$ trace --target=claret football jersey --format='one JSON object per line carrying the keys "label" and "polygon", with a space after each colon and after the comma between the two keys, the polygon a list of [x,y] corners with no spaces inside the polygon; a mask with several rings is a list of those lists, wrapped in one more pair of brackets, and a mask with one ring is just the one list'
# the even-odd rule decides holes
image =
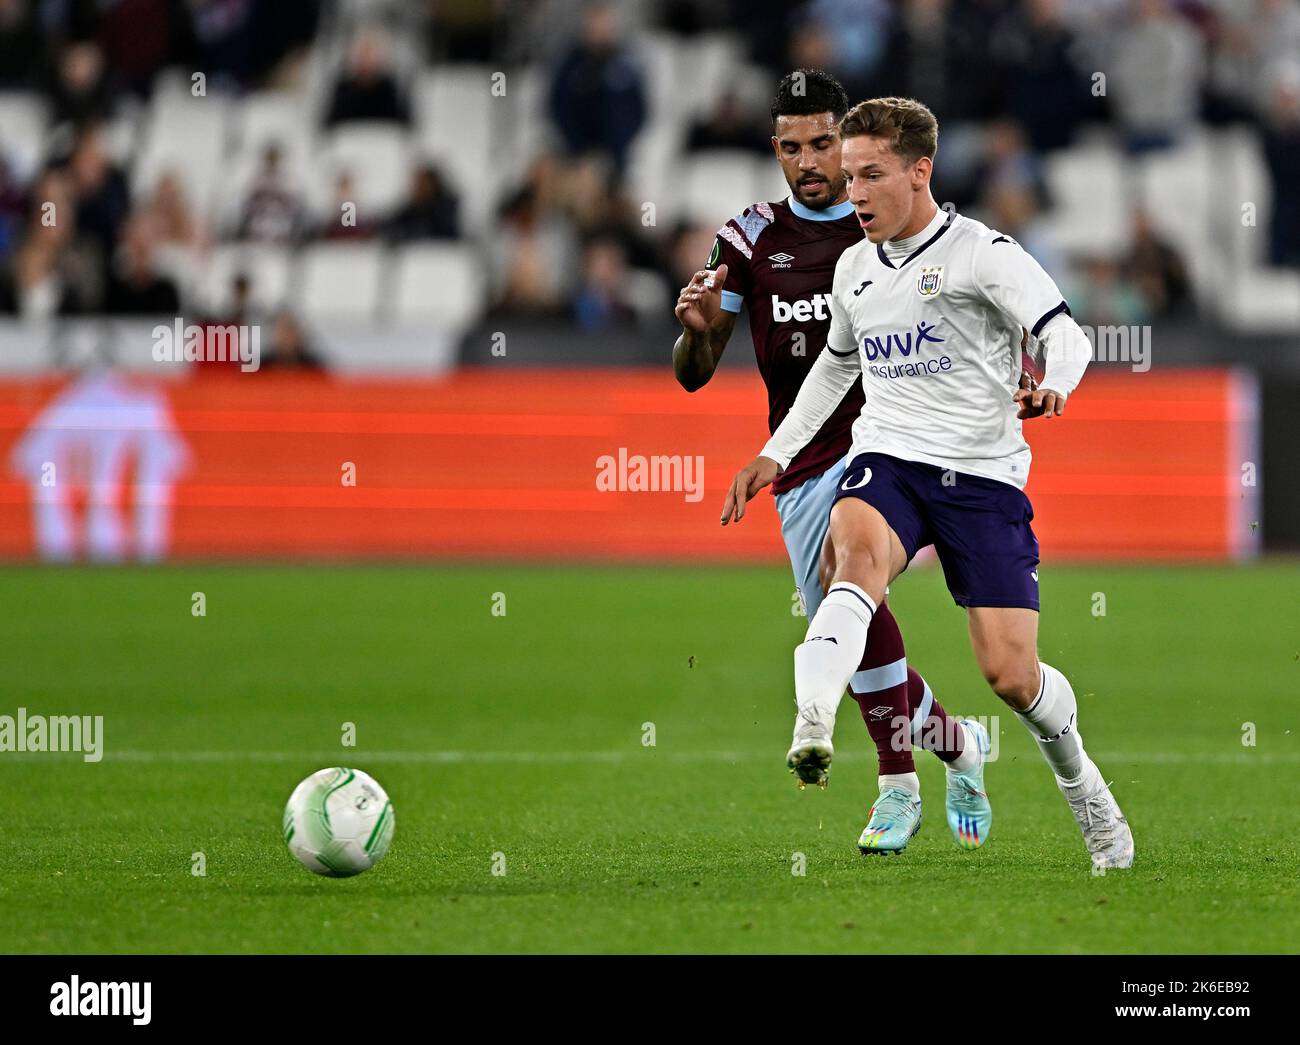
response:
{"label": "claret football jersey", "polygon": [[[707,266],[711,270],[726,262],[729,271],[723,287],[723,308],[734,313],[746,308],[759,370],[768,391],[769,431],[774,431],[787,414],[811,366],[826,344],[830,320],[830,295],[836,264],[844,250],[864,239],[851,205],[847,202],[816,212],[793,200],[756,203],[721,227]],[[783,493],[820,474],[843,458],[852,444],[852,427],[862,408],[863,392],[856,383],[813,439],[798,453],[772,487],[774,494]]]}

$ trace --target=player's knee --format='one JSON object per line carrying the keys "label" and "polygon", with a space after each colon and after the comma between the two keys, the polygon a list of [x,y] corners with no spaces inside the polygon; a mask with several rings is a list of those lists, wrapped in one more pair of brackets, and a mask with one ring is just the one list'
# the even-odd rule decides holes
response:
{"label": "player's knee", "polygon": [[882,517],[871,507],[856,499],[843,499],[837,502],[832,512],[827,544],[830,561],[833,569],[828,581],[845,580],[856,583],[867,589],[879,601],[890,578],[890,532]]}
{"label": "player's knee", "polygon": [[1025,708],[1035,699],[1039,689],[1039,674],[1036,660],[1029,664],[1018,658],[1004,658],[987,661],[983,666],[983,674],[991,689],[1003,700],[1014,707]]}
{"label": "player's knee", "polygon": [[846,550],[837,550],[832,571],[826,578],[826,587],[835,580],[846,580],[859,584],[870,592],[878,588],[882,590],[889,580],[887,557],[878,555],[869,545],[858,545]]}

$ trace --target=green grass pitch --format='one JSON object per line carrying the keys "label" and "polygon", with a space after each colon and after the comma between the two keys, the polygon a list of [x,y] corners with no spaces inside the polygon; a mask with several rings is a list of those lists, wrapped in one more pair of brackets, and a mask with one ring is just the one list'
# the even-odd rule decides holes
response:
{"label": "green grass pitch", "polygon": [[[930,755],[918,755],[927,813],[922,831],[900,858],[861,858],[854,845],[874,791],[875,756],[854,705],[843,705],[830,790],[798,792],[782,763],[792,721],[791,652],[804,623],[790,615],[791,582],[784,569],[323,567],[13,568],[0,569],[0,714],[103,714],[106,756],[98,765],[52,754],[0,754],[5,813],[0,829],[0,952],[1293,952],[1300,937],[1297,818],[1300,801],[1299,567],[1288,561],[1246,568],[1074,568],[1043,571],[1042,656],[1071,676],[1080,699],[1082,733],[1127,813],[1138,844],[1135,868],[1094,878],[1077,829],[1027,734],[1010,714],[1001,714],[1000,757],[987,771],[996,816],[990,842],[973,854],[956,848],[943,821],[943,771]],[[293,862],[279,839],[282,804],[301,777],[331,763],[367,769],[390,791],[397,817],[393,850],[375,870],[350,880],[318,879]],[[896,585],[892,600],[916,664],[951,711],[992,716],[1001,710],[976,673],[960,613],[935,570],[916,569]],[[344,723],[356,724],[357,747],[342,747]],[[207,616],[191,615],[193,592],[204,592]]]}

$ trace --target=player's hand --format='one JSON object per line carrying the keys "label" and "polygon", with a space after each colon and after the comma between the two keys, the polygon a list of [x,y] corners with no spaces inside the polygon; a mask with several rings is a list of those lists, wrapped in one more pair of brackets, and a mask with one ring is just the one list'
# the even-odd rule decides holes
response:
{"label": "player's hand", "polygon": [[1018,419],[1027,419],[1041,416],[1050,417],[1062,415],[1065,409],[1067,396],[1048,388],[1024,388],[1022,380],[1022,387],[1013,394],[1013,402],[1019,405]]}
{"label": "player's hand", "polygon": [[727,277],[728,267],[723,263],[716,271],[700,270],[695,273],[689,283],[680,291],[674,314],[685,330],[701,333],[707,332],[720,311],[722,288]]}
{"label": "player's hand", "polygon": [[751,499],[762,489],[772,483],[782,470],[776,460],[759,455],[755,460],[737,473],[727,493],[722,512],[721,523],[724,527],[733,518],[738,523],[744,515],[746,502]]}

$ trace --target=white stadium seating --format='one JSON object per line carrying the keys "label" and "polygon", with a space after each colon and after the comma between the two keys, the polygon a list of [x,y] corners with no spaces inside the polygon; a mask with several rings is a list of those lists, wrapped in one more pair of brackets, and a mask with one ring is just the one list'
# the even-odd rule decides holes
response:
{"label": "white stadium seating", "polygon": [[291,285],[292,257],[289,249],[256,243],[232,243],[219,246],[212,252],[199,291],[200,304],[210,315],[224,316],[232,306],[232,279],[242,272],[249,277],[252,302],[257,312],[270,313],[286,304]]}
{"label": "white stadium seating", "polygon": [[37,173],[44,150],[48,118],[47,107],[39,97],[31,92],[0,92],[0,152],[8,161],[17,180],[26,182]]}
{"label": "white stadium seating", "polygon": [[756,195],[755,170],[752,154],[736,150],[711,150],[694,154],[681,161],[682,177],[675,190],[682,194],[684,214],[694,221],[719,225],[760,198]]}
{"label": "white stadium seating", "polygon": [[480,315],[485,294],[485,275],[475,250],[460,244],[422,243],[393,250],[383,314],[399,326],[421,325],[462,334]]}
{"label": "white stadium seating", "polygon": [[[339,70],[348,58],[345,34],[323,31],[310,47],[298,86],[234,97],[210,81],[197,97],[191,69],[164,70],[149,101],[126,100],[104,135],[111,157],[126,169],[134,201],[145,201],[168,171],[177,174],[200,227],[211,229],[216,243],[160,249],[160,267],[180,284],[187,306],[218,315],[230,307],[230,280],[238,270],[250,273],[256,309],[264,313],[286,305],[299,309],[310,324],[369,324],[394,330],[421,327],[453,339],[485,315],[490,292],[485,267],[500,201],[519,187],[535,155],[558,142],[547,108],[551,66],[508,67],[505,96],[494,96],[491,65],[422,65],[422,40],[399,36],[393,40],[396,75],[410,95],[412,127],[386,122],[353,122],[326,129],[321,124]],[[1139,207],[1186,262],[1202,312],[1237,329],[1270,333],[1300,328],[1300,274],[1267,268],[1272,188],[1258,130],[1236,127],[1224,130],[1198,129],[1176,147],[1136,158],[1124,154],[1111,130],[1091,128],[1077,144],[1042,158],[1050,208],[1037,224],[1041,237],[1062,259],[1121,258],[1131,245],[1133,211]],[[773,157],[752,151],[683,152],[690,125],[728,90],[736,90],[748,111],[765,113],[771,75],[745,60],[736,34],[704,33],[687,40],[653,29],[635,34],[635,56],[646,75],[647,121],[628,154],[625,187],[635,212],[653,202],[656,229],[663,234],[681,220],[714,228],[757,200],[783,198],[789,190]],[[422,242],[390,248],[380,241],[312,243],[295,249],[233,242],[242,203],[271,142],[280,145],[285,176],[314,222],[338,222],[337,179],[348,172],[361,222],[378,226],[406,201],[416,163],[432,162],[459,199],[463,239],[455,243]],[[0,91],[0,153],[20,182],[28,185],[55,141],[47,105],[36,92]],[[344,23],[365,11],[403,9],[391,0],[347,0]],[[640,272],[636,297],[649,312],[658,293],[656,278]]]}
{"label": "white stadium seating", "polygon": [[500,162],[494,159],[493,144],[504,140],[497,131],[499,116],[509,103],[512,96],[494,97],[491,92],[493,70],[485,66],[463,66],[428,70],[418,77],[414,86],[414,110],[416,118],[416,146],[419,159],[431,162],[459,197],[461,220],[474,232],[487,232],[497,198],[500,179]]}
{"label": "white stadium seating", "polygon": [[223,166],[226,155],[229,100],[220,94],[195,97],[185,88],[178,90],[158,90],[144,119],[141,140],[131,172],[131,189],[135,200],[148,199],[161,177],[172,171],[179,176],[189,205],[202,215],[210,214],[217,201],[217,188],[224,176]]}
{"label": "white stadium seating", "polygon": [[335,321],[372,323],[379,318],[380,287],[383,276],[384,250],[379,244],[321,243],[306,247],[299,253],[297,270],[291,291],[291,302],[297,310],[312,321],[324,323]]}
{"label": "white stadium seating", "polygon": [[1060,150],[1048,156],[1044,165],[1048,191],[1054,208],[1044,221],[1044,234],[1061,253],[1089,256],[1117,257],[1129,247],[1131,240],[1130,215],[1135,199],[1126,176],[1122,157],[1113,146],[1087,144]]}
{"label": "white stadium seating", "polygon": [[315,180],[309,187],[309,204],[314,214],[334,220],[340,216],[334,213],[337,177],[344,171],[353,177],[358,216],[372,222],[383,221],[403,202],[409,189],[412,151],[403,128],[388,122],[349,122],[339,126],[324,136],[313,167]]}

